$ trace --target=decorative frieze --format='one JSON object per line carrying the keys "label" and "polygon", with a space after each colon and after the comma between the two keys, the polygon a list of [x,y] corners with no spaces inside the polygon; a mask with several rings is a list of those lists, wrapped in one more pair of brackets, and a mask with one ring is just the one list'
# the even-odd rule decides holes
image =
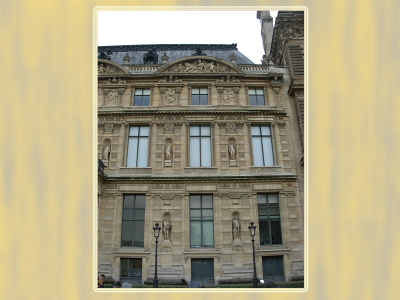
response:
{"label": "decorative frieze", "polygon": [[105,102],[104,100],[104,105],[109,106],[119,106],[121,102],[121,97],[123,94],[125,90],[124,88],[119,88],[121,89],[104,89],[103,91]]}
{"label": "decorative frieze", "polygon": [[203,59],[196,59],[194,60],[189,60],[183,63],[183,62],[175,64],[163,70],[163,73],[219,73],[237,72],[224,64],[211,61]]}
{"label": "decorative frieze", "polygon": [[152,184],[151,187],[153,189],[183,189],[184,185],[182,184]]}
{"label": "decorative frieze", "polygon": [[228,133],[237,133],[237,129],[239,128],[243,128],[244,123],[242,122],[219,122],[217,123],[220,128],[224,128],[227,134]]}

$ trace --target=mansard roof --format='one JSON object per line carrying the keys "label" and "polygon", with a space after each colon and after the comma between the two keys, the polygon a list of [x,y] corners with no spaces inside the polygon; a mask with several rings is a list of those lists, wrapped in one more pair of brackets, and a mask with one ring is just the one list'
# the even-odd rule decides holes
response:
{"label": "mansard roof", "polygon": [[254,64],[253,62],[240,52],[237,48],[237,44],[149,44],[147,45],[127,45],[105,46],[98,46],[99,59],[107,59],[120,65],[127,64],[129,65],[144,64],[144,57],[152,51],[152,52],[156,58],[155,64],[158,65],[163,64],[162,58],[164,54],[168,57],[167,64],[175,60],[187,57],[198,56],[200,51],[201,55],[218,58],[232,64],[231,56],[234,54],[237,64]]}

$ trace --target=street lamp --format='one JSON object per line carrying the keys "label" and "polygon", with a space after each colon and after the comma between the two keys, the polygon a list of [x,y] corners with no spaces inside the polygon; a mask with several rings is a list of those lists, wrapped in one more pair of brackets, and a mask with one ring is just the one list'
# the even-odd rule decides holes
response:
{"label": "street lamp", "polygon": [[157,222],[155,225],[155,227],[153,227],[154,232],[154,236],[156,239],[155,244],[156,242],[155,260],[155,273],[153,281],[153,288],[158,288],[157,268],[157,251],[158,239],[160,232],[161,228]]}
{"label": "street lamp", "polygon": [[250,226],[248,226],[249,231],[250,229],[250,234],[252,238],[253,256],[253,267],[254,271],[253,276],[253,288],[258,288],[258,279],[256,273],[255,255],[254,240],[255,242],[254,238],[255,234],[256,226],[254,226],[254,222],[250,222]]}

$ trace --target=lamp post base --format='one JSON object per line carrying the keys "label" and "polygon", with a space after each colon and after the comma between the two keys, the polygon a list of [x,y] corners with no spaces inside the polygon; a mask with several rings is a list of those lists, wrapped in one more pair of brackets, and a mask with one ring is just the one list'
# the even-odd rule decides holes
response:
{"label": "lamp post base", "polygon": [[258,278],[253,278],[252,282],[253,280],[253,288],[258,288]]}

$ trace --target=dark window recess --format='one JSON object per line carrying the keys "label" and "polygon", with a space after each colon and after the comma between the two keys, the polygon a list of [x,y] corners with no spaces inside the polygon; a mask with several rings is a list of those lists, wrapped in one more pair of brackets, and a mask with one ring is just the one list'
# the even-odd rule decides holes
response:
{"label": "dark window recess", "polygon": [[281,225],[280,219],[279,204],[278,194],[258,194],[257,197],[258,208],[259,224],[260,241],[260,245],[282,244]]}
{"label": "dark window recess", "polygon": [[266,257],[262,257],[263,274],[263,278],[265,282],[271,281],[274,282],[281,282],[285,281],[283,265],[283,256],[268,256]]}
{"label": "dark window recess", "polygon": [[122,225],[122,229],[121,246],[126,247],[144,247],[144,228],[145,206],[145,195],[125,195],[123,201]]}
{"label": "dark window recess", "polygon": [[122,258],[120,259],[121,263],[121,273],[120,280],[124,282],[125,283],[127,283],[135,285],[141,285],[142,283],[142,259],[140,258]]}
{"label": "dark window recess", "polygon": [[194,282],[198,282],[200,286],[213,285],[214,285],[214,267],[213,258],[204,258],[202,259],[191,259],[191,279],[192,283]]}

